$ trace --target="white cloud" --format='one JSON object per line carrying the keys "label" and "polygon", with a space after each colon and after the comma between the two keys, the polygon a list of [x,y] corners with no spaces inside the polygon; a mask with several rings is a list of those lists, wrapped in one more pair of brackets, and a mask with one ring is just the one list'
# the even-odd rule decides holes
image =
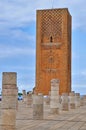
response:
{"label": "white cloud", "polygon": [[[2,29],[8,27],[6,28],[15,27],[22,26],[29,22],[30,21],[36,20],[36,11],[37,9],[50,8],[52,7],[52,0],[42,0],[44,1],[36,0],[37,1],[31,0],[12,0],[14,1],[8,0],[9,1],[5,0],[2,0],[4,1],[0,1],[0,29],[2,26]],[[62,8],[64,7],[69,8],[70,12],[73,17],[73,28],[81,27],[85,28],[84,27],[86,24],[86,8],[85,10],[86,1],[84,0],[81,1],[77,0],[68,1],[66,0],[53,0],[53,6],[56,8]]]}
{"label": "white cloud", "polygon": [[82,70],[81,75],[84,75],[82,76],[86,77],[86,70]]}
{"label": "white cloud", "polygon": [[83,88],[81,87],[86,88],[86,84],[75,84],[74,83],[73,88]]}
{"label": "white cloud", "polygon": [[79,70],[73,73],[72,72],[72,76],[80,76],[86,78],[86,69],[82,70]]}
{"label": "white cloud", "polygon": [[0,46],[0,58],[13,57],[13,56],[26,55],[35,55],[35,47],[34,49],[30,48],[26,48],[22,47],[23,48],[19,47],[11,47],[13,46],[7,47],[6,45],[4,46]]}
{"label": "white cloud", "polygon": [[72,50],[72,55],[71,57],[73,60],[76,59],[74,60],[79,59],[79,55],[77,55],[77,53],[73,51]]}
{"label": "white cloud", "polygon": [[[34,73],[35,69],[35,65],[29,66],[26,64],[26,66],[21,66],[23,65],[19,66],[21,65],[14,65],[16,66],[10,65],[6,65],[0,66],[0,70],[1,68],[3,70],[4,68],[4,72],[6,70],[7,72],[8,68],[11,70],[16,71],[14,70],[18,71],[22,71],[20,72],[25,71],[33,71]],[[25,73],[25,75],[26,75],[26,74]]]}
{"label": "white cloud", "polygon": [[19,29],[15,29],[8,32],[10,33],[9,36],[11,35],[11,38],[20,39],[30,41],[28,40],[33,40],[34,41],[35,40],[34,36],[30,35],[26,32],[22,31]]}
{"label": "white cloud", "polygon": [[[23,41],[23,40],[28,42],[29,41],[35,42],[35,37],[32,35],[28,34],[28,32],[23,31],[20,29],[10,29],[12,30],[7,29],[9,30],[0,31],[0,37],[7,37],[9,39],[13,39],[14,40],[19,39]],[[0,44],[2,44],[1,42]]]}
{"label": "white cloud", "polygon": [[2,25],[1,27],[5,25],[5,29],[7,27],[14,27],[21,26],[26,23],[35,19],[35,15],[32,4],[29,3],[33,3],[29,1],[31,0],[27,1],[29,0],[26,0],[22,1],[24,0],[19,1],[15,0],[12,2],[13,1],[8,1],[2,0],[4,1],[0,1],[0,13],[1,11],[0,16],[0,25]]}

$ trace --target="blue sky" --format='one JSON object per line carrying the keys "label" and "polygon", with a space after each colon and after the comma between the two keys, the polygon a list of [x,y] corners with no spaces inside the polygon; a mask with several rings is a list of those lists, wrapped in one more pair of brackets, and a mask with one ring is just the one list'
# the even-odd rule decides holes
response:
{"label": "blue sky", "polygon": [[26,89],[28,91],[32,90],[32,89],[35,85],[35,69],[36,61],[35,57],[36,49],[36,10],[39,9],[43,9],[52,8],[52,2],[53,4],[53,8],[68,8],[72,17],[72,88],[75,92],[79,92],[82,94],[86,94],[86,6],[86,0],[52,0],[41,0],[1,0],[0,3],[0,88],[2,88],[2,72],[17,72],[17,86],[19,87],[19,91],[22,91],[22,89]]}

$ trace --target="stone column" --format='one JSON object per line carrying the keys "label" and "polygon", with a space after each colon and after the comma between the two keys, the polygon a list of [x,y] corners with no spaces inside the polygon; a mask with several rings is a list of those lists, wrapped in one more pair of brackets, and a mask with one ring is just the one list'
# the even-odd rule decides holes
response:
{"label": "stone column", "polygon": [[23,101],[26,105],[27,99],[27,97],[26,90],[21,91],[23,92]]}
{"label": "stone column", "polygon": [[18,110],[18,86],[16,89],[17,93],[16,98],[17,99],[16,106],[16,110]]}
{"label": "stone column", "polygon": [[0,102],[0,117],[1,115],[1,100]]}
{"label": "stone column", "polygon": [[59,105],[60,107],[59,98],[59,80],[57,79],[52,79],[51,82],[51,91],[50,104],[50,112],[53,114],[58,114],[59,112]]}
{"label": "stone column", "polygon": [[28,104],[31,108],[32,104],[32,93],[28,93],[27,96],[27,106]]}
{"label": "stone column", "polygon": [[86,105],[86,95],[83,95],[83,105]]}
{"label": "stone column", "polygon": [[80,106],[84,106],[84,101],[83,97],[80,97]]}
{"label": "stone column", "polygon": [[69,109],[75,109],[75,94],[76,93],[73,92],[69,93]]}
{"label": "stone column", "polygon": [[44,96],[44,104],[46,105],[50,105],[50,96],[48,95],[47,94],[45,98]]}
{"label": "stone column", "polygon": [[64,111],[68,111],[69,110],[68,99],[68,93],[62,93],[61,100],[62,98],[61,106],[62,104],[62,110]]}
{"label": "stone column", "polygon": [[80,107],[80,93],[75,93],[75,104],[76,108]]}
{"label": "stone column", "polygon": [[35,95],[37,94],[33,94],[33,119],[43,119],[43,95],[41,94]]}
{"label": "stone column", "polygon": [[16,80],[17,78],[17,74],[13,72],[3,72],[2,83],[2,105],[1,103],[2,107],[1,105],[2,109],[2,111],[1,115],[2,113],[1,117],[2,115],[1,120],[1,130],[16,130],[16,104],[17,100],[16,102],[17,98],[16,99],[17,95],[17,84],[16,86],[17,82]]}

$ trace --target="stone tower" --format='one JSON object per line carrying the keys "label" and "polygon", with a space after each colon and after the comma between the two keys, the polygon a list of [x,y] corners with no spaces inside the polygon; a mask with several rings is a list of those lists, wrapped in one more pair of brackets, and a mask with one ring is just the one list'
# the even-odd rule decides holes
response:
{"label": "stone tower", "polygon": [[49,93],[50,89],[50,83],[51,79],[55,78],[60,80],[60,85],[59,94],[61,94],[67,92],[69,93],[71,90],[71,16],[67,8],[61,9],[51,9],[41,10],[37,10],[37,16],[36,41],[36,92],[38,93],[42,92],[45,96],[46,95]]}

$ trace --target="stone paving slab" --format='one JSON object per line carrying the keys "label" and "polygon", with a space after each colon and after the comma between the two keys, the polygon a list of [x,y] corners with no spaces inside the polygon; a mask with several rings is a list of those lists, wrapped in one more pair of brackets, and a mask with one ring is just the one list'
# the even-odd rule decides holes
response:
{"label": "stone paving slab", "polygon": [[[33,120],[32,117],[32,112],[33,112],[31,107],[26,106],[22,103],[19,103],[19,108],[20,108],[17,113],[17,125],[16,123],[17,130],[86,130],[86,106],[73,110],[67,111],[59,111],[61,112],[57,115],[54,115],[50,114],[50,110],[49,106],[45,106],[44,109],[44,119],[42,120]],[[22,112],[23,110],[23,114]]]}
{"label": "stone paving slab", "polygon": [[[28,106],[21,101],[19,101],[18,105],[19,107],[17,112],[16,123],[16,130],[86,130],[86,106],[83,106],[77,109],[68,111],[60,111],[60,113],[58,115],[54,114],[54,115],[50,113],[50,109],[49,106],[44,106],[44,119],[42,120],[33,120],[32,115],[33,111],[31,106]],[[1,123],[1,115],[0,117],[0,125]]]}

